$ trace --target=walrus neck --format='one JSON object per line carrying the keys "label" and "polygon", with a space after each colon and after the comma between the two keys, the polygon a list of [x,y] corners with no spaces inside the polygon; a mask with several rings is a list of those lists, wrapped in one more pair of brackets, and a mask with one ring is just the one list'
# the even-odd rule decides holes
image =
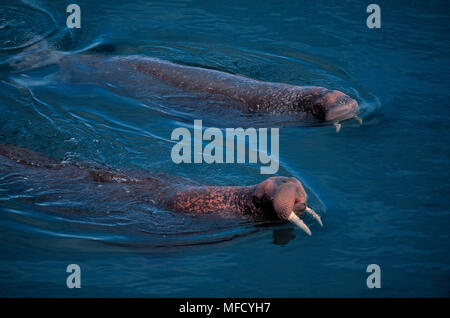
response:
{"label": "walrus neck", "polygon": [[168,209],[181,212],[200,214],[207,214],[212,213],[225,215],[230,214],[243,217],[253,215],[260,215],[262,212],[255,202],[254,197],[256,186],[207,186],[191,187],[181,190],[175,191],[174,194],[168,196],[162,203]]}

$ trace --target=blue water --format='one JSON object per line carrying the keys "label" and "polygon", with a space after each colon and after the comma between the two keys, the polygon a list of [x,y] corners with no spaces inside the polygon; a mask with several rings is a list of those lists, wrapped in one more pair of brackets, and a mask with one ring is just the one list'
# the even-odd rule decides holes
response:
{"label": "blue water", "polygon": [[[332,126],[281,125],[280,132],[280,175],[294,176],[303,181],[317,211],[323,215],[324,229],[311,222],[312,238],[287,224],[264,224],[188,217],[149,207],[139,202],[123,201],[81,188],[75,180],[24,179],[28,176],[10,171],[0,163],[0,296],[130,296],[173,297],[177,296],[352,297],[413,297],[450,296],[449,128],[450,44],[449,8],[445,1],[378,1],[382,11],[382,29],[366,28],[366,3],[358,1],[244,1],[77,1],[82,11],[82,29],[69,31],[65,26],[66,6],[73,1],[0,1],[0,6],[0,63],[43,38],[58,49],[73,53],[103,44],[112,45],[111,55],[139,54],[244,75],[256,79],[302,85],[317,85],[340,90],[359,100],[364,124],[346,121],[338,135]],[[31,149],[55,159],[150,172],[156,171],[186,177],[201,183],[227,185],[257,184],[265,179],[256,164],[176,165],[170,159],[172,129],[180,126],[193,128],[188,114],[175,114],[165,108],[166,99],[151,103],[120,95],[96,85],[69,85],[56,81],[51,66],[26,72],[0,71],[0,141]],[[66,288],[66,266],[73,263],[81,265],[82,289]],[[378,264],[381,269],[381,289],[366,288],[367,265]],[[205,114],[206,122],[217,117]]]}

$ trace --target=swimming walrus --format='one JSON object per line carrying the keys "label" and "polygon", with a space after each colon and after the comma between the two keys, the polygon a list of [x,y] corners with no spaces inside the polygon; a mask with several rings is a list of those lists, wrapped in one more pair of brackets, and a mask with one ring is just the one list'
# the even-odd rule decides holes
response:
{"label": "swimming walrus", "polygon": [[151,204],[172,211],[197,215],[205,215],[212,214],[222,217],[233,217],[247,219],[279,219],[292,222],[311,236],[311,231],[302,220],[306,214],[310,215],[322,225],[320,216],[307,206],[307,196],[301,182],[295,178],[281,177],[271,177],[258,184],[246,186],[215,186],[198,184],[187,179],[163,175],[159,176],[153,175],[147,176],[141,172],[126,172],[94,166],[55,161],[33,151],[7,144],[0,143],[0,157],[1,169],[11,173],[18,174],[27,179],[27,187],[38,187],[40,183],[53,188],[64,183],[71,185],[75,183],[81,185],[79,191],[86,192],[82,196],[91,197],[93,192],[103,192],[102,196],[107,195],[116,199],[125,198]]}
{"label": "swimming walrus", "polygon": [[48,48],[45,44],[41,44],[37,49],[30,49],[11,58],[8,62],[8,67],[16,71],[23,71],[52,64],[60,66],[60,79],[67,83],[98,84],[122,94],[142,99],[157,95],[173,95],[173,89],[180,91],[197,93],[196,100],[209,98],[216,101],[221,107],[237,109],[245,113],[256,114],[268,113],[272,116],[282,114],[290,115],[301,114],[310,114],[314,119],[335,124],[339,130],[339,122],[351,118],[361,120],[357,116],[359,109],[358,102],[340,91],[314,86],[298,86],[281,83],[267,82],[214,70],[197,67],[181,65],[151,57],[133,55],[129,56],[96,54],[77,54],[52,50]]}

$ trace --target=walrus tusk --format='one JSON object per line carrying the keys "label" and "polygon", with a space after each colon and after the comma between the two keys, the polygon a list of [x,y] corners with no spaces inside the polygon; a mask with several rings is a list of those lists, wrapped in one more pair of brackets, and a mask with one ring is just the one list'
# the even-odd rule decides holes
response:
{"label": "walrus tusk", "polygon": [[322,228],[323,226],[323,222],[322,224],[321,218],[315,211],[308,207],[307,207],[305,211],[311,215],[321,226]]}
{"label": "walrus tusk", "polygon": [[363,119],[357,116],[355,116],[355,118],[358,122],[361,126],[363,123]]}
{"label": "walrus tusk", "polygon": [[312,235],[311,231],[310,230],[306,224],[300,219],[299,220],[298,216],[293,212],[292,211],[288,218],[289,221],[295,224],[299,227],[310,236]]}
{"label": "walrus tusk", "polygon": [[335,122],[334,125],[336,128],[336,133],[340,133],[339,132],[341,128],[341,124],[339,122]]}

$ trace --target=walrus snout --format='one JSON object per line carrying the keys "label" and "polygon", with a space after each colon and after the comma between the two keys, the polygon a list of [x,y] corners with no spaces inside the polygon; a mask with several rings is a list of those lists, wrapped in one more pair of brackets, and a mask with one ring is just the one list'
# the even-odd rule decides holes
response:
{"label": "walrus snout", "polygon": [[300,227],[303,231],[311,236],[311,232],[309,228],[302,220],[306,213],[310,214],[321,226],[323,225],[320,217],[317,213],[307,206],[307,195],[300,181],[296,178],[278,177],[272,177],[258,185],[256,192],[256,197],[260,200],[267,200],[272,203],[272,207],[277,216],[281,219],[289,221]]}
{"label": "walrus snout", "polygon": [[345,95],[337,97],[332,107],[327,110],[325,117],[325,121],[338,121],[348,119],[356,116],[357,112],[359,111],[359,107],[357,101]]}
{"label": "walrus snout", "polygon": [[358,102],[347,95],[339,91],[333,90],[323,90],[316,99],[313,106],[312,111],[315,116],[326,121],[336,122],[355,117],[359,110]]}

